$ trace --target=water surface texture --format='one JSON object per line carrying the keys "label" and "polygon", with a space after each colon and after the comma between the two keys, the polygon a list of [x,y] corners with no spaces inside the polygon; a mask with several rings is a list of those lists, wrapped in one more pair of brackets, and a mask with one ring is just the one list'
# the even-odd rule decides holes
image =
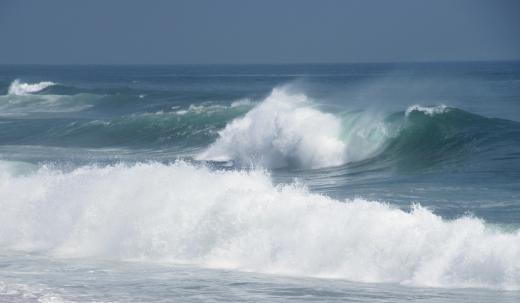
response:
{"label": "water surface texture", "polygon": [[520,62],[483,62],[477,63],[288,65],[70,66],[0,65],[0,302],[154,302],[244,301],[459,302],[520,302]]}

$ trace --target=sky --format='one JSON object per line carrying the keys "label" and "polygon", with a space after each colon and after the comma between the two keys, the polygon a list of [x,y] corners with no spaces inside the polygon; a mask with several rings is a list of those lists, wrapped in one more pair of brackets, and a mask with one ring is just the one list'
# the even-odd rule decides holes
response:
{"label": "sky", "polygon": [[520,0],[514,0],[257,0],[140,0],[0,0],[0,64],[227,64],[401,62],[442,61],[520,60]]}

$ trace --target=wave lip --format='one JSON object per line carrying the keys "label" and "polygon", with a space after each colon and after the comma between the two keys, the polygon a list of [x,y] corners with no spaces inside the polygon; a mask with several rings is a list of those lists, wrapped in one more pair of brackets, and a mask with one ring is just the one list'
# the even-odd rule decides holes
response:
{"label": "wave lip", "polygon": [[405,112],[405,116],[409,116],[412,112],[421,112],[429,116],[433,116],[438,114],[442,114],[448,112],[450,108],[447,105],[430,106],[412,105],[407,108]]}
{"label": "wave lip", "polygon": [[8,95],[25,95],[39,92],[51,86],[56,85],[56,83],[48,81],[45,81],[37,83],[33,83],[33,84],[21,82],[20,81],[19,79],[15,79],[10,85],[8,91]]}
{"label": "wave lip", "polygon": [[275,186],[266,171],[215,171],[181,162],[169,165],[152,163],[129,166],[84,167],[68,172],[45,167],[29,175],[0,174],[0,248],[32,252],[38,251],[62,257],[99,257],[111,259],[188,263],[202,266],[291,275],[349,279],[353,281],[398,283],[409,285],[445,287],[478,287],[520,290],[520,230],[505,232],[476,218],[466,217],[447,221],[420,206],[415,206],[409,213],[384,204],[360,199],[340,201],[310,192],[298,184]]}

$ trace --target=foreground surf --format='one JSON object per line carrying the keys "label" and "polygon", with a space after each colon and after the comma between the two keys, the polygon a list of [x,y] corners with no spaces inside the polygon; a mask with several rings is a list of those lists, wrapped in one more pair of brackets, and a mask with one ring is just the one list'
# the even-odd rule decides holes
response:
{"label": "foreground surf", "polygon": [[342,201],[311,193],[298,184],[274,186],[268,173],[262,170],[244,171],[215,171],[181,162],[169,165],[155,163],[101,167],[87,166],[67,172],[46,167],[20,175],[17,164],[6,165],[0,176],[0,248],[5,249],[44,253],[60,257],[98,257],[112,259],[188,263],[204,266],[300,276],[339,278],[367,282],[387,282],[411,285],[453,287],[483,287],[505,289],[520,289],[520,230],[506,232],[488,225],[478,218],[466,217],[448,221],[419,206],[414,206],[409,213],[384,204],[361,199]]}

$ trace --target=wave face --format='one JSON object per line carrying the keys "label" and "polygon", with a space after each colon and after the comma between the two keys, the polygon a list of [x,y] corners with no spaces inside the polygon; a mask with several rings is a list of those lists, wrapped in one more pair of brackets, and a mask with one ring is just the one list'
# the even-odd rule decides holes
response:
{"label": "wave face", "polygon": [[230,122],[219,134],[218,140],[196,158],[200,160],[231,161],[241,166],[256,165],[272,168],[288,167],[315,168],[340,165],[347,162],[361,160],[370,156],[383,140],[372,142],[371,134],[374,130],[369,121],[353,121],[348,133],[344,133],[343,122],[341,118],[314,108],[310,100],[303,94],[289,92],[285,89],[279,88],[273,90],[269,96],[243,117]]}
{"label": "wave face", "polygon": [[93,105],[93,101],[100,100],[99,96],[84,94],[80,94],[71,96],[67,95],[35,95],[27,94],[25,95],[8,95],[0,96],[0,117],[30,117],[31,115],[46,114],[73,113],[82,111],[91,108]]}
{"label": "wave face", "polygon": [[[383,151],[378,155],[377,159],[391,160],[394,165],[405,165],[419,167],[451,163],[461,168],[463,163],[470,163],[475,167],[486,165],[498,165],[490,160],[490,152],[495,159],[515,160],[515,149],[520,148],[520,123],[512,121],[485,117],[470,113],[460,109],[441,105],[434,107],[411,106],[406,110],[404,115],[400,113],[392,115],[387,118],[387,122],[393,124],[397,129],[394,136],[390,137],[385,144]],[[518,167],[515,161],[511,161],[511,166]]]}
{"label": "wave face", "polygon": [[9,95],[24,95],[36,93],[41,91],[51,86],[56,85],[56,83],[48,81],[45,81],[33,84],[20,82],[21,81],[17,79],[13,81],[9,87],[8,92]]}
{"label": "wave face", "polygon": [[268,168],[294,167],[299,168],[323,168],[364,161],[370,159],[379,163],[383,160],[392,165],[421,167],[459,159],[470,154],[474,156],[495,147],[497,152],[503,149],[504,142],[520,147],[520,124],[512,121],[487,118],[444,105],[434,106],[413,105],[408,107],[405,111],[397,112],[386,117],[374,114],[369,111],[341,112],[333,114],[322,112],[304,94],[294,93],[278,88],[245,115],[230,122],[219,133],[217,140],[204,151],[197,156],[197,160],[231,161],[238,166],[246,166],[257,165]]}
{"label": "wave face", "polygon": [[31,172],[14,164],[0,173],[0,248],[31,252],[44,252],[63,257],[95,257],[124,260],[143,260],[197,264],[203,266],[302,276],[331,277],[367,282],[387,282],[427,286],[466,287],[480,287],[520,289],[520,230],[508,232],[501,231],[476,218],[466,217],[448,221],[419,206],[414,206],[409,213],[385,204],[358,199],[341,202],[312,192],[297,184],[274,186],[269,175],[263,171],[218,171],[181,162],[169,165],[153,163],[129,166],[83,167],[67,172],[45,167]]}
{"label": "wave face", "polygon": [[99,119],[87,121],[76,121],[59,127],[55,127],[44,135],[46,142],[64,143],[87,147],[126,146],[146,147],[151,145],[158,146],[185,146],[189,147],[204,146],[214,138],[219,128],[223,127],[228,121],[243,113],[245,108],[237,106],[233,107],[217,106],[191,106],[191,107],[173,112],[161,112],[132,115],[109,119]]}

